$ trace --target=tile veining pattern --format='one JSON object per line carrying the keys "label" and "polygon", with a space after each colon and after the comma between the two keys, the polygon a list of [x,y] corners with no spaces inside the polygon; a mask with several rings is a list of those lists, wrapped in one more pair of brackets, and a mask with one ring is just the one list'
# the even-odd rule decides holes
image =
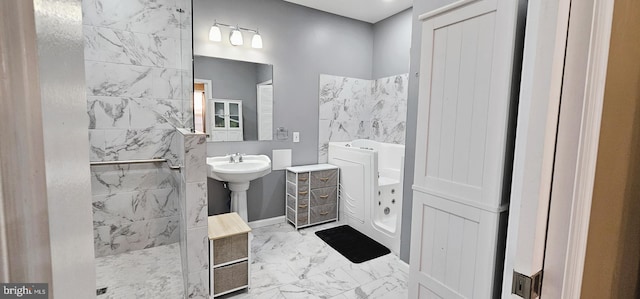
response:
{"label": "tile veining pattern", "polygon": [[327,162],[328,141],[350,141],[356,139],[369,139],[389,143],[404,144],[408,90],[408,73],[374,80],[370,80],[326,75],[320,75],[319,118],[319,163]]}
{"label": "tile veining pattern", "polygon": [[162,298],[171,298],[180,299],[184,297],[182,271],[180,265],[179,248],[178,243],[110,256],[96,258],[96,284],[97,288],[107,287],[107,293],[95,297],[99,299],[132,299],[147,298],[151,299]]}
{"label": "tile veining pattern", "polygon": [[182,270],[187,298],[207,298],[209,293],[208,274],[209,265],[208,244],[208,207],[206,157],[206,135],[202,133],[192,133],[185,129],[178,129],[175,147],[178,154],[178,160],[183,167],[181,171],[176,176],[179,181],[179,208],[181,220],[180,225],[180,252],[182,260]]}
{"label": "tile veining pattern", "polygon": [[[87,105],[91,161],[129,160],[164,157],[176,160],[176,154],[171,152],[171,145],[176,133],[175,128],[187,126],[191,121],[188,101],[191,97],[191,65],[190,0],[140,0],[122,1],[100,0],[83,0],[83,19],[85,42],[85,60]],[[166,167],[160,164],[124,165],[92,167],[92,183],[95,245],[97,257],[178,242],[177,182]],[[178,8],[184,9],[185,13],[177,12]]]}
{"label": "tile veining pattern", "polygon": [[177,189],[173,187],[176,183],[171,172],[167,167],[158,167],[152,164],[132,164],[130,165],[102,166],[92,166],[92,177],[94,237],[94,244],[97,257],[137,250],[177,242],[179,238],[179,232],[178,228],[179,218],[177,202]]}
{"label": "tile veining pattern", "polygon": [[315,235],[315,231],[339,225],[336,222],[295,231],[291,225],[281,224],[255,229],[253,230],[251,272],[252,286],[250,290],[227,295],[221,298],[334,298],[338,299],[357,298],[408,298],[407,274],[401,271],[399,258],[391,254],[359,264],[353,264]]}

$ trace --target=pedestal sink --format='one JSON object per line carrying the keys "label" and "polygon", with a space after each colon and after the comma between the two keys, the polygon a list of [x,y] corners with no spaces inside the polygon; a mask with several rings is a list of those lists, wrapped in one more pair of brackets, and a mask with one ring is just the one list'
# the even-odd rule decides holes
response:
{"label": "pedestal sink", "polygon": [[207,162],[208,175],[209,177],[222,182],[227,182],[228,186],[231,191],[231,212],[237,212],[244,221],[248,222],[247,211],[247,197],[246,192],[250,185],[250,181],[265,176],[271,172],[271,161],[268,156],[262,155],[243,155],[240,160],[237,156],[235,161],[243,161],[241,162],[231,162],[234,160],[230,156],[208,157]]}

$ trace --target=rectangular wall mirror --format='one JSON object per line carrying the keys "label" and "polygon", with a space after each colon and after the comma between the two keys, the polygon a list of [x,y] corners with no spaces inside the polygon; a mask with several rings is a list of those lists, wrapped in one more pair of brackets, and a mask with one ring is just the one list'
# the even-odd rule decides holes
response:
{"label": "rectangular wall mirror", "polygon": [[194,119],[195,129],[207,133],[209,141],[215,142],[228,141],[240,141],[273,140],[273,65],[203,56],[194,56]]}

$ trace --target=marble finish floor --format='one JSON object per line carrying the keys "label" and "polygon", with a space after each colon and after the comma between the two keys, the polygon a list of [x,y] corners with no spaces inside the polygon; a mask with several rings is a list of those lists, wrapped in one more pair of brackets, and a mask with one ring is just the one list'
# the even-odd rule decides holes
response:
{"label": "marble finish floor", "polygon": [[[353,264],[315,235],[316,231],[340,225],[339,223],[331,223],[297,230],[288,224],[280,224],[254,229],[252,244],[251,287],[249,291],[240,291],[220,297],[237,299],[254,298],[321,298],[325,299],[378,298],[408,298],[407,275],[402,269],[400,260],[394,255],[390,254],[359,264]],[[97,288],[108,287],[107,294],[97,296],[97,299],[159,298],[178,299],[184,296],[179,243],[98,258],[96,260]]]}
{"label": "marble finish floor", "polygon": [[359,264],[352,263],[316,236],[315,231],[340,225],[339,223],[330,223],[296,231],[290,224],[280,224],[253,229],[251,276],[251,289],[226,295],[220,298],[331,298],[340,299],[363,298],[408,298],[407,273],[403,272],[399,258],[391,254]]}
{"label": "marble finish floor", "polygon": [[97,258],[96,262],[97,288],[108,287],[107,293],[96,297],[98,299],[133,299],[146,298],[150,299],[163,298],[174,298],[178,299],[184,297],[184,290],[180,252],[180,247],[178,243],[168,245]]}

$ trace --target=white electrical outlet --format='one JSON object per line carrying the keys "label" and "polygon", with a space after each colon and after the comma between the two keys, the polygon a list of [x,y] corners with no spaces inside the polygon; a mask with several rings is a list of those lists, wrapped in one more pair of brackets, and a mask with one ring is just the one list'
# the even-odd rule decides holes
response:
{"label": "white electrical outlet", "polygon": [[298,132],[293,132],[293,142],[296,143],[300,142],[300,133]]}

